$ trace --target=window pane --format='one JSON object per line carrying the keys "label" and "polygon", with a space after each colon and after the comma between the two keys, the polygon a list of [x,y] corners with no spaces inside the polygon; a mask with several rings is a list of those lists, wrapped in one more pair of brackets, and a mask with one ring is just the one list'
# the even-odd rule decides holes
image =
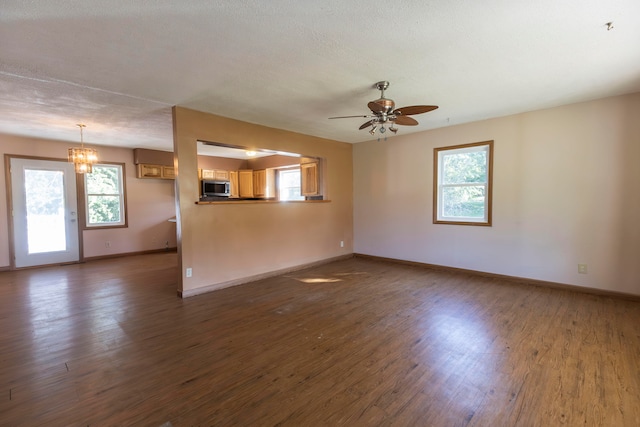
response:
{"label": "window pane", "polygon": [[114,164],[100,164],[94,165],[92,174],[84,174],[85,184],[86,218],[85,222],[87,227],[98,226],[126,226],[126,208],[124,205],[124,171],[122,165]]}
{"label": "window pane", "polygon": [[117,223],[121,222],[121,217],[120,196],[87,195],[88,202],[89,222],[91,224],[104,224]]}
{"label": "window pane", "polygon": [[87,194],[119,194],[119,168],[111,166],[94,165],[92,174],[86,174]]}
{"label": "window pane", "polygon": [[461,187],[446,187],[442,189],[442,216],[450,218],[454,217],[473,218],[483,218],[485,207],[485,186],[465,186]]}
{"label": "window pane", "polygon": [[294,186],[300,187],[300,170],[289,170],[287,171],[281,171],[280,174],[281,185],[285,187],[296,187]]}
{"label": "window pane", "polygon": [[292,200],[305,200],[304,196],[301,195],[301,182],[300,169],[291,169],[289,170],[281,170],[279,173],[279,200],[283,201]]}
{"label": "window pane", "polygon": [[442,176],[443,180],[442,184],[479,183],[485,183],[487,180],[487,151],[481,151],[452,154],[444,154],[442,163],[443,167]]}
{"label": "window pane", "polygon": [[287,188],[283,190],[281,190],[280,196],[280,200],[304,200],[304,197],[301,196],[301,192],[299,187],[297,188]]}
{"label": "window pane", "polygon": [[27,231],[28,253],[31,254],[66,250],[66,232],[64,186],[64,175],[62,171],[54,171],[26,169],[24,173],[24,177],[27,218]]}
{"label": "window pane", "polygon": [[492,171],[493,141],[480,142],[440,148],[434,148],[434,188],[433,223],[492,226],[492,220],[491,204],[492,200]]}

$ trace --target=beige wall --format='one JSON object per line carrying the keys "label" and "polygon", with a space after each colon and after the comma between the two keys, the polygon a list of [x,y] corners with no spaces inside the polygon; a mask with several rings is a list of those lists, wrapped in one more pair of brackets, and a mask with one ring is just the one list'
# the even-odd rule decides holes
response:
{"label": "beige wall", "polygon": [[[259,169],[276,168],[286,166],[300,165],[301,158],[297,157],[286,156],[280,155],[274,155],[272,156],[262,157],[248,160],[248,169]],[[307,154],[305,153],[297,153],[300,154]]]}
{"label": "beige wall", "polygon": [[[176,237],[175,224],[166,221],[175,215],[175,193],[173,180],[140,179],[135,178],[135,166],[133,162],[133,153],[131,149],[97,146],[99,158],[103,161],[125,163],[126,175],[128,211],[128,228],[85,230],[82,234],[85,258],[99,256],[138,252],[165,248],[167,240],[171,248],[176,247]],[[28,138],[0,134],[0,149],[3,154],[56,158],[65,161],[68,147],[77,144],[49,140]],[[3,159],[0,176],[0,268],[10,266],[5,174]],[[110,249],[105,246],[105,241],[110,241]]]}
{"label": "beige wall", "polygon": [[198,167],[201,169],[210,169],[233,170],[246,169],[248,164],[247,160],[218,157],[200,155],[198,158]]}
{"label": "beige wall", "polygon": [[[353,222],[352,217],[352,145],[251,124],[174,106],[174,151],[178,167],[177,202],[179,206],[179,255],[182,273],[180,289],[185,296],[226,286],[246,278],[352,253]],[[196,143],[197,139],[223,142],[227,144],[301,153],[326,159],[327,202],[308,202],[196,205],[198,190]],[[186,279],[184,270],[189,267],[193,269],[193,276]],[[344,241],[344,247],[340,248],[340,241]]]}
{"label": "beige wall", "polygon": [[[354,145],[354,252],[373,255],[562,283],[640,295],[640,275],[637,264],[640,259],[640,100],[639,93],[407,135],[398,134],[385,142],[371,141]],[[478,227],[432,224],[433,148],[486,140],[495,140],[493,208],[493,227]],[[588,274],[577,274],[577,263],[588,264]]]}

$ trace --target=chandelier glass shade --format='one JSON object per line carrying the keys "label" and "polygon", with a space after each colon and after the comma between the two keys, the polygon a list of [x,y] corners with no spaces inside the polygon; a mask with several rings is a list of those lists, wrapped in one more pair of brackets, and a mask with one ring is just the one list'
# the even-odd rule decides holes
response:
{"label": "chandelier glass shade", "polygon": [[80,174],[87,173],[92,173],[92,166],[98,161],[97,150],[90,148],[85,148],[83,141],[83,128],[87,126],[81,124],[76,125],[80,128],[81,143],[81,147],[73,147],[68,149],[68,161],[74,164],[75,172]]}

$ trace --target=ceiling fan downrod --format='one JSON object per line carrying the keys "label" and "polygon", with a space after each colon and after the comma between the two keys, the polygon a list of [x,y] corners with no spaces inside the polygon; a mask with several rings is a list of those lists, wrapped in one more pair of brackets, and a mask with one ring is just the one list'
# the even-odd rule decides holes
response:
{"label": "ceiling fan downrod", "polygon": [[385,91],[389,86],[389,81],[379,81],[373,86],[380,90],[381,94],[380,98],[371,102],[380,106],[376,111],[385,115],[391,113],[395,106],[395,102],[391,99],[385,98]]}
{"label": "ceiling fan downrod", "polygon": [[375,87],[379,90],[381,91],[381,98],[384,98],[384,92],[389,86],[389,82],[387,81],[379,81],[373,86]]}

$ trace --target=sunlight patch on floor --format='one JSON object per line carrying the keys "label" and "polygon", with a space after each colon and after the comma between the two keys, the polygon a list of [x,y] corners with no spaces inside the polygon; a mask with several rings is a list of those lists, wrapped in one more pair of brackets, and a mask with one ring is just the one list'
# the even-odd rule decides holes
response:
{"label": "sunlight patch on floor", "polygon": [[342,279],[334,278],[295,278],[295,280],[297,280],[301,282],[309,284],[322,283],[331,283],[338,282],[342,281]]}

